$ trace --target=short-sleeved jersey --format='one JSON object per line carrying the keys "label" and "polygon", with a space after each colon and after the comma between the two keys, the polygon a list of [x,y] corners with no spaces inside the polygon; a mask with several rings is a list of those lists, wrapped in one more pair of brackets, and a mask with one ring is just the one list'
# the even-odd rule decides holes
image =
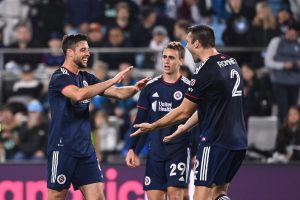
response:
{"label": "short-sleeved jersey", "polygon": [[247,139],[243,111],[243,104],[242,100],[243,90],[243,81],[240,69],[235,59],[223,54],[216,54],[218,55],[211,56],[196,69],[191,80],[191,85],[186,93],[185,97],[193,102],[197,104],[198,117],[201,128],[201,132],[200,145],[215,145],[234,150],[243,149],[247,149]]}
{"label": "short-sleeved jersey", "polygon": [[[173,109],[179,106],[183,99],[184,95],[187,90],[189,86],[190,81],[186,78],[182,76],[174,83],[168,83],[163,80],[163,76],[160,75],[149,82],[145,88],[141,91],[140,96],[138,102],[138,108],[148,110],[147,122],[151,123],[158,120],[168,113]],[[186,151],[187,146],[190,144],[190,133],[184,134],[168,143],[164,143],[163,140],[164,137],[171,134],[176,131],[179,124],[177,124],[161,129],[155,130],[149,134],[149,152],[154,160],[166,160],[175,155],[175,153],[182,151]]]}
{"label": "short-sleeved jersey", "polygon": [[89,105],[90,99],[83,100],[78,102],[73,101],[62,94],[62,90],[69,85],[74,85],[80,88],[95,84],[101,81],[93,75],[81,70],[77,75],[62,67],[54,72],[50,80],[48,93],[51,112],[51,120],[48,141],[48,154],[54,150],[58,150],[68,152],[74,156],[88,156],[92,154],[94,150],[91,141],[91,131],[89,115]]}

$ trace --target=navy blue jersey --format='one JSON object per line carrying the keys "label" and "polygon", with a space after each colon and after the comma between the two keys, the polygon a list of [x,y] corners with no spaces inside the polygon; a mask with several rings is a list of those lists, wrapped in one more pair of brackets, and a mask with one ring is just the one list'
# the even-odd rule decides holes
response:
{"label": "navy blue jersey", "polygon": [[88,156],[92,154],[94,150],[91,141],[91,131],[89,115],[89,104],[90,100],[88,99],[78,102],[73,101],[62,94],[62,90],[69,85],[74,85],[80,88],[98,83],[101,81],[93,75],[81,70],[77,75],[62,67],[53,73],[49,85],[48,93],[51,112],[51,119],[48,143],[48,153],[54,150],[66,151],[75,156]]}
{"label": "navy blue jersey", "polygon": [[[161,118],[173,109],[179,106],[183,99],[184,95],[187,90],[189,86],[189,80],[182,76],[179,80],[174,83],[167,83],[163,81],[163,76],[158,76],[149,82],[145,88],[141,91],[138,102],[138,108],[147,111],[146,122],[151,123],[155,122]],[[170,159],[176,152],[185,151],[187,147],[190,143],[190,134],[184,134],[168,143],[164,143],[163,140],[164,137],[171,134],[176,131],[179,124],[178,124],[161,129],[149,133],[149,152],[153,160],[163,160]],[[140,119],[136,119],[135,123],[141,122]]]}
{"label": "navy blue jersey", "polygon": [[242,94],[243,96],[243,81],[240,69],[235,59],[223,54],[217,54],[219,55],[212,56],[198,67],[195,71],[191,81],[191,86],[186,93],[185,97],[197,104],[198,116],[201,128],[201,136],[200,140],[202,145],[217,145],[229,149],[235,150],[247,148],[247,139],[243,111]]}

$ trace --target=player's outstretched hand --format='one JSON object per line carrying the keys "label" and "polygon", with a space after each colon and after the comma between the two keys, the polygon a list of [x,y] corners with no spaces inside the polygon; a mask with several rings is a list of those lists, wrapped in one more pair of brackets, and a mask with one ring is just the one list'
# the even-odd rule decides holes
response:
{"label": "player's outstretched hand", "polygon": [[151,78],[149,77],[145,78],[144,78],[138,81],[135,85],[135,87],[139,90],[141,90],[146,86],[147,82],[151,80]]}
{"label": "player's outstretched hand", "polygon": [[186,131],[183,124],[182,124],[180,125],[179,125],[176,131],[170,135],[167,136],[163,138],[163,142],[165,142],[165,143],[170,141],[174,139],[176,137],[182,134]]}
{"label": "player's outstretched hand", "polygon": [[122,82],[125,76],[125,74],[131,70],[132,70],[133,66],[129,66],[131,67],[128,67],[125,69],[121,71],[112,78],[112,80],[115,82],[113,83],[118,83]]}
{"label": "player's outstretched hand", "polygon": [[132,149],[130,149],[127,154],[127,155],[125,159],[126,165],[133,168],[136,167],[140,166],[140,162],[139,158]]}
{"label": "player's outstretched hand", "polygon": [[151,132],[150,131],[154,129],[153,125],[148,123],[143,123],[139,124],[135,124],[134,127],[135,128],[140,128],[129,136],[132,137],[142,134],[141,133]]}

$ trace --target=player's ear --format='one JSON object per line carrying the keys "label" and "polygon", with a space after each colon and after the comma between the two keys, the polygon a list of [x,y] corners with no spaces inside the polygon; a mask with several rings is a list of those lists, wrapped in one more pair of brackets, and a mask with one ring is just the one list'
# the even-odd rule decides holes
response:
{"label": "player's ear", "polygon": [[70,48],[66,50],[66,55],[68,55],[72,57],[73,57],[74,53],[74,51]]}
{"label": "player's ear", "polygon": [[194,44],[193,44],[195,48],[197,48],[201,47],[201,45],[199,41],[200,40],[195,40]]}

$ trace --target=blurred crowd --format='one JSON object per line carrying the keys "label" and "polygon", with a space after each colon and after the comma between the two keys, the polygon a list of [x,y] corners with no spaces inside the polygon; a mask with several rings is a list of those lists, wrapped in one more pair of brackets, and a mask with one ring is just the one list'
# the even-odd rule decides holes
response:
{"label": "blurred crowd", "polygon": [[[61,39],[64,34],[84,33],[88,36],[90,48],[109,48],[121,50],[113,53],[98,52],[91,54],[88,70],[95,74],[100,80],[107,80],[113,71],[121,70],[133,64],[141,73],[130,73],[118,86],[133,85],[137,79],[144,76],[143,70],[151,70],[152,75],[158,74],[162,71],[161,51],[170,40],[177,40],[186,45],[186,27],[199,23],[209,25],[215,29],[217,47],[237,47],[242,50],[224,52],[237,59],[242,71],[244,82],[244,93],[245,121],[248,122],[251,117],[276,117],[277,131],[273,149],[265,151],[252,145],[250,149],[259,155],[259,160],[270,162],[288,162],[292,160],[300,160],[300,112],[299,108],[300,72],[300,44],[299,40],[300,26],[300,0],[255,0],[251,1],[241,0],[84,0],[1,0],[0,5],[0,49],[8,50],[12,48],[26,52],[27,49],[48,48],[48,53],[19,53],[15,51],[4,54],[2,66],[2,104],[0,110],[0,162],[25,160],[36,161],[46,160],[47,136],[50,112],[47,99],[47,85],[52,72],[64,62],[64,56],[61,50]],[[104,161],[109,160],[107,155],[126,155],[131,125],[136,113],[137,96],[126,100],[118,101],[99,96],[92,98],[90,106],[92,129],[92,138],[99,155]],[[189,79],[197,65],[187,50],[181,71]],[[139,53],[122,52],[121,48],[138,47],[151,49],[155,52]],[[142,154],[147,155],[146,147]]]}

